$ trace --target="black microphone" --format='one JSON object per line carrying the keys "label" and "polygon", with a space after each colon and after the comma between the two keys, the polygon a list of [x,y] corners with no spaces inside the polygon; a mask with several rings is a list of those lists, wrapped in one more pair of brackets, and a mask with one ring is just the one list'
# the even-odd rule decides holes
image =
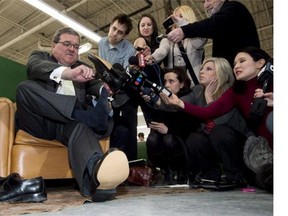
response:
{"label": "black microphone", "polygon": [[135,65],[139,67],[140,68],[144,68],[146,65],[144,57],[144,54],[141,52],[140,52],[136,55],[138,56],[131,56],[128,60],[129,64],[131,65]]}
{"label": "black microphone", "polygon": [[139,63],[138,58],[135,56],[131,56],[128,60],[129,64],[132,65],[137,65],[138,67]]}
{"label": "black microphone", "polygon": [[127,80],[128,78],[129,80],[129,76],[123,66],[119,63],[115,63],[115,65],[114,63],[111,69],[112,72],[112,69],[114,74],[115,72],[122,83],[123,81],[123,86]]}
{"label": "black microphone", "polygon": [[125,69],[123,67],[120,63],[116,63],[114,64],[113,64],[112,68],[113,66],[113,68],[118,70],[121,71],[125,71]]}

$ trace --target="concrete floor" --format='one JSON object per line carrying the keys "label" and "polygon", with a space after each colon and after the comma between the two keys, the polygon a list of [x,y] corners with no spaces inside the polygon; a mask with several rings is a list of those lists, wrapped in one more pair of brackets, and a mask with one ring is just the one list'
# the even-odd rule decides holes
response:
{"label": "concrete floor", "polygon": [[183,216],[187,215],[191,216],[209,216],[213,215],[230,216],[269,216],[273,215],[273,195],[261,190],[257,189],[256,192],[243,192],[239,190],[220,192],[211,191],[200,193],[188,193],[156,195],[121,198],[102,203],[91,203],[71,208],[67,208],[58,212],[35,214],[30,214],[35,216],[39,215],[43,216],[47,215],[58,215],[83,216],[87,215],[108,216],[164,216],[175,216]]}

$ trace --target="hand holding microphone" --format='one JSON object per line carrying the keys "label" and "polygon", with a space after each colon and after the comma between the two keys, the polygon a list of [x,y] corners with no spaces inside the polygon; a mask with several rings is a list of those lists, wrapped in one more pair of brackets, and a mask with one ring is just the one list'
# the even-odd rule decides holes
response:
{"label": "hand holding microphone", "polygon": [[135,55],[138,57],[138,67],[140,68],[144,68],[146,65],[147,62],[149,65],[149,60],[151,59],[146,59],[148,58],[146,57],[151,55],[151,51],[150,47],[146,46],[142,47],[137,46],[135,49],[139,52]]}

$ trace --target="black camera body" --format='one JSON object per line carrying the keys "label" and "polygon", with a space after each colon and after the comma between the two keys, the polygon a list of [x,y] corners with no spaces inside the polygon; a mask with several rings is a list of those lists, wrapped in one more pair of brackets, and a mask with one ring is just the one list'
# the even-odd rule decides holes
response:
{"label": "black camera body", "polygon": [[129,91],[132,87],[135,91],[142,92],[144,83],[148,84],[148,85],[158,96],[161,92],[165,94],[169,97],[173,94],[169,90],[162,86],[156,84],[147,79],[147,74],[140,69],[136,68],[127,68],[125,72],[124,68],[119,64],[114,64],[110,70],[99,58],[98,58],[88,53],[88,59],[93,63],[99,77],[101,79],[108,84],[111,89],[115,93],[120,90]]}
{"label": "black camera body", "polygon": [[169,30],[167,29],[171,28],[174,23],[174,22],[171,16],[163,22],[163,25],[166,30]]}
{"label": "black camera body", "polygon": [[[272,58],[268,60],[265,65],[259,73],[258,75],[257,82],[261,83],[263,85],[262,90],[263,88],[263,93],[266,93],[269,87],[273,81],[273,74],[274,68],[273,64],[273,60]],[[263,117],[265,110],[267,106],[267,101],[263,98],[255,98],[253,101],[250,112],[249,117],[250,119],[256,123],[257,122]]]}
{"label": "black camera body", "polygon": [[272,58],[268,60],[265,65],[259,73],[258,76],[257,80],[258,82],[263,84],[263,92],[266,93],[268,88],[269,88],[270,84],[273,83],[273,73],[274,71],[273,58]]}

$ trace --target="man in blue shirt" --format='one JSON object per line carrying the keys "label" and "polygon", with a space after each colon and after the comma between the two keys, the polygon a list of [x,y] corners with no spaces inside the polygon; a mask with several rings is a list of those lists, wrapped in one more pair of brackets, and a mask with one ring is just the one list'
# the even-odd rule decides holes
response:
{"label": "man in blue shirt", "polygon": [[[133,160],[137,159],[137,110],[138,104],[137,100],[133,96],[133,92],[125,92],[121,90],[114,95],[114,99],[112,103],[114,115],[114,127],[110,139],[111,146],[119,148],[125,152],[129,160]],[[133,46],[129,41],[125,39],[132,29],[132,22],[129,16],[125,14],[119,14],[112,19],[109,30],[108,36],[101,39],[99,43],[99,56],[112,64],[119,63],[125,68],[129,66],[129,58],[137,53],[136,52]]]}
{"label": "man in blue shirt", "polygon": [[131,56],[135,54],[135,50],[132,44],[127,40],[125,38],[130,32],[132,29],[132,24],[131,20],[128,15],[124,14],[121,14],[115,17],[114,17],[111,23],[109,31],[108,36],[101,39],[99,43],[99,56],[112,64],[118,63],[121,64],[125,69],[129,64],[128,60]]}

